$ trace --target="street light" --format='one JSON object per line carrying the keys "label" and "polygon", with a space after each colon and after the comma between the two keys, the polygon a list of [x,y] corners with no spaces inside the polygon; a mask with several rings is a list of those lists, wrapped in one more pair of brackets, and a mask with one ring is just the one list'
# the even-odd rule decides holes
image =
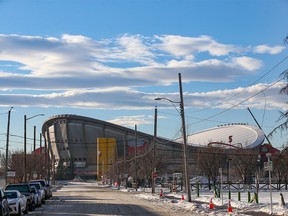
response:
{"label": "street light", "polygon": [[27,118],[26,114],[25,116],[24,114],[24,182],[27,182],[27,169],[26,171],[27,165],[27,134],[26,129],[27,121],[38,116],[44,116],[44,114],[39,114],[35,115],[31,117]]}
{"label": "street light", "polygon": [[176,102],[171,100],[167,98],[155,98],[155,100],[166,100],[170,102],[176,109],[175,104],[176,103],[178,103],[180,106],[180,114],[182,122],[182,127],[183,145],[184,168],[185,180],[185,184],[187,195],[188,202],[191,202],[191,193],[189,177],[188,170],[187,150],[187,144],[186,129],[185,122],[184,105],[182,88],[181,73],[178,73],[179,81],[180,100],[180,102]]}
{"label": "street light", "polygon": [[12,106],[8,112],[8,116],[7,129],[6,146],[6,151],[5,166],[5,185],[7,185],[7,181],[8,177],[7,172],[8,174],[8,155],[9,151],[8,150],[9,144],[10,128],[10,118],[11,112],[13,108]]}

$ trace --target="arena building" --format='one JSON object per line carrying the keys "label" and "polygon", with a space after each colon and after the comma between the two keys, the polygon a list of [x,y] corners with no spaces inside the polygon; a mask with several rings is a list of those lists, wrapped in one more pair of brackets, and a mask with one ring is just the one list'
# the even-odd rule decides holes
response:
{"label": "arena building", "polygon": [[[103,175],[109,164],[113,164],[118,158],[126,158],[134,156],[135,152],[135,146],[138,149],[146,149],[152,146],[154,142],[153,135],[148,134],[135,130],[100,120],[76,115],[58,115],[52,117],[45,121],[42,128],[42,132],[49,152],[50,158],[54,158],[56,168],[60,160],[68,161],[72,159],[75,165],[75,171],[77,175],[91,175],[89,176]],[[211,145],[216,145],[225,148],[254,148],[260,145],[264,142],[264,132],[256,127],[245,124],[233,124],[229,125],[225,125],[199,132],[188,136],[188,163],[193,164],[192,153],[196,153],[199,148]],[[182,145],[181,140],[173,141],[157,137],[156,149],[167,150],[168,163],[170,164],[171,172],[175,172],[180,169],[182,163]]]}

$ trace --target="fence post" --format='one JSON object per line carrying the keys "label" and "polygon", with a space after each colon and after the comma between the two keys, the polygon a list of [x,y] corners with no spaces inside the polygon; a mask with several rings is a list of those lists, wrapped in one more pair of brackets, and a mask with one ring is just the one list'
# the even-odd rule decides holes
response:
{"label": "fence post", "polygon": [[196,187],[197,193],[197,197],[199,197],[199,185],[198,181]]}

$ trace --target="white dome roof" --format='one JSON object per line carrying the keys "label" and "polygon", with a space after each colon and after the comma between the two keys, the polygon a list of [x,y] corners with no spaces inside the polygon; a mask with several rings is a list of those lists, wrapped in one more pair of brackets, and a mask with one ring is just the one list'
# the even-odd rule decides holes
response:
{"label": "white dome roof", "polygon": [[[232,145],[236,147],[253,148],[263,143],[265,138],[264,132],[257,127],[245,124],[228,124],[230,125],[225,125],[212,128],[192,134],[188,136],[187,143],[190,145],[199,145],[206,146],[210,143],[217,142],[224,144]],[[222,146],[225,147],[225,145]]]}

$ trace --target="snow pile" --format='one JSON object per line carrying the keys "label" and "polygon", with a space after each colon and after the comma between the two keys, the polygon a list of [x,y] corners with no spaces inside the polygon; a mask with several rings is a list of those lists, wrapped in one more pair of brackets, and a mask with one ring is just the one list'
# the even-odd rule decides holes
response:
{"label": "snow pile", "polygon": [[[134,197],[145,200],[151,202],[157,202],[162,205],[165,205],[165,208],[170,208],[179,211],[188,213],[190,212],[197,213],[200,215],[235,215],[260,215],[260,213],[270,215],[271,210],[270,193],[269,191],[260,191],[259,193],[258,204],[255,201],[248,203],[248,191],[241,192],[239,201],[239,196],[238,192],[232,192],[230,201],[231,207],[233,212],[228,212],[228,193],[224,190],[223,197],[219,198],[215,198],[213,192],[209,191],[200,191],[199,197],[197,196],[195,191],[192,191],[192,203],[181,199],[186,198],[186,194],[175,192],[171,193],[168,189],[164,189],[156,188],[155,194],[151,194],[151,188],[142,189],[138,189],[137,192],[133,189],[126,189],[121,187],[120,190],[124,192],[132,192]],[[288,191],[273,191],[272,194],[272,209],[273,215],[279,215],[288,216]],[[284,206],[281,201],[280,193],[282,193],[286,204]],[[161,189],[164,196],[160,197],[160,193]],[[211,200],[213,205],[209,205]],[[209,208],[213,206],[213,209]]]}

